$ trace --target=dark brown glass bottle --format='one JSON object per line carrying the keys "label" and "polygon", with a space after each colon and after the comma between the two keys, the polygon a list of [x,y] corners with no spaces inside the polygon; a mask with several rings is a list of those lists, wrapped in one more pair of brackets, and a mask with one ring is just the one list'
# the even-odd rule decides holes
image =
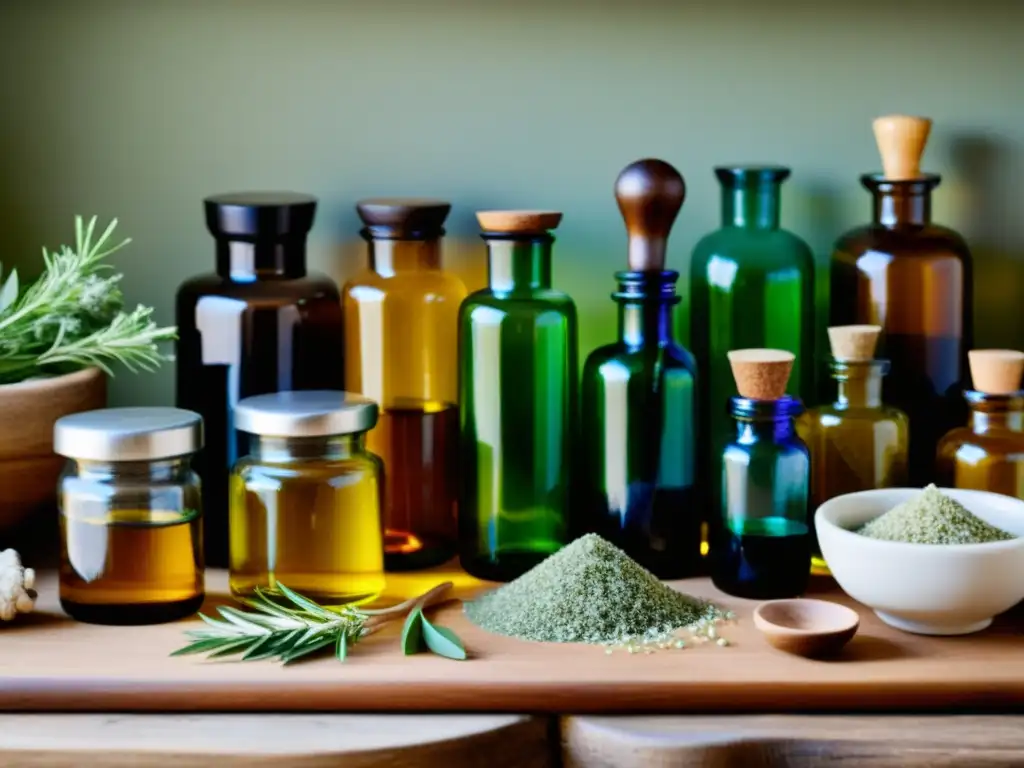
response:
{"label": "dark brown glass bottle", "polygon": [[873,223],[844,234],[837,242],[831,265],[831,325],[871,324],[883,327],[879,356],[891,360],[891,370],[883,389],[883,400],[907,413],[910,421],[909,480],[916,487],[933,481],[936,445],[944,433],[965,420],[961,393],[966,371],[967,352],[972,342],[972,264],[968,247],[959,234],[931,222],[931,191],[940,183],[940,176],[919,173],[918,165],[931,122],[926,119],[892,115],[875,121],[875,130],[886,173],[862,176],[862,184],[873,194]]}
{"label": "dark brown glass bottle", "polygon": [[288,193],[238,193],[210,197],[204,202],[208,229],[216,240],[216,273],[198,276],[185,282],[178,291],[176,309],[179,338],[177,345],[177,405],[203,415],[207,440],[193,465],[201,477],[204,509],[204,547],[207,564],[220,567],[228,566],[228,472],[236,460],[248,453],[247,436],[234,429],[233,407],[241,398],[279,391],[315,389],[344,389],[342,312],[338,288],[328,277],[306,273],[306,238],[315,218],[316,201],[313,197]]}

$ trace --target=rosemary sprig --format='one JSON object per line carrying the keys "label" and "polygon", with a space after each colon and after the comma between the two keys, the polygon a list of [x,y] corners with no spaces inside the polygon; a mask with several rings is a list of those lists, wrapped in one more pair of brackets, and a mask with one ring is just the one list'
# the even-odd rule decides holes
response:
{"label": "rosemary sprig", "polygon": [[451,582],[445,582],[419,596],[387,609],[362,609],[349,605],[330,610],[278,583],[277,589],[295,608],[280,605],[264,590],[256,588],[254,598],[241,601],[252,612],[244,612],[229,606],[218,606],[219,619],[199,614],[207,626],[185,632],[192,639],[188,645],[174,652],[172,656],[206,653],[211,658],[240,654],[242,662],[276,658],[286,665],[331,650],[339,661],[344,661],[353,646],[388,623],[409,614],[408,624],[414,622],[425,642],[412,646],[403,639],[403,650],[407,655],[425,649],[447,658],[466,659],[463,644],[451,630],[431,625],[423,615],[423,610],[439,600],[452,586]]}

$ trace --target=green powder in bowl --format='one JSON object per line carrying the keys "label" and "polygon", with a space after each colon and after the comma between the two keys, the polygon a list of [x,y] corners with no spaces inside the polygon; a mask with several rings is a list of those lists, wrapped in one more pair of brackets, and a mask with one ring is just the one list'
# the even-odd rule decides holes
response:
{"label": "green powder in bowl", "polygon": [[641,638],[690,627],[719,618],[720,612],[711,603],[676,591],[665,585],[622,551],[597,535],[589,534],[576,540],[517,579],[466,604],[465,613],[473,623],[490,632],[528,640],[556,642],[613,643],[629,638]]}
{"label": "green powder in bowl", "polygon": [[1013,539],[1017,537],[989,524],[973,514],[955,500],[945,495],[934,485],[929,485],[919,494],[860,527],[856,532],[867,537],[890,541],[933,545],[986,543]]}

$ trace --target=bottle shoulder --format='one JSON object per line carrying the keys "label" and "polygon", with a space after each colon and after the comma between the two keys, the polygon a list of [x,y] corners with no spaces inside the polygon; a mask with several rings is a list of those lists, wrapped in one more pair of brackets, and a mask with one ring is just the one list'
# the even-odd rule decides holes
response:
{"label": "bottle shoulder", "polygon": [[991,455],[1020,454],[1020,460],[1024,462],[1024,433],[1014,431],[1006,429],[994,429],[979,433],[967,427],[959,427],[952,430],[940,439],[938,449],[941,454],[954,454],[965,448],[973,448],[980,452]]}
{"label": "bottle shoulder", "polygon": [[785,229],[763,230],[725,227],[703,237],[695,246],[691,260],[691,273],[696,276],[706,274],[712,261],[716,262],[716,269],[721,269],[722,264],[733,264],[739,269],[757,269],[769,271],[785,267],[796,267],[801,270],[813,271],[814,265],[813,254],[809,246],[802,238]]}
{"label": "bottle shoulder", "polygon": [[829,404],[808,409],[798,418],[798,423],[811,424],[827,429],[845,425],[858,424],[870,427],[881,424],[890,424],[905,429],[909,423],[909,419],[903,411],[897,408],[889,406],[874,407],[839,407],[834,404]]}
{"label": "bottle shoulder", "polygon": [[969,246],[959,233],[947,227],[935,224],[890,228],[875,224],[868,224],[851,230],[840,236],[835,243],[833,260],[856,260],[869,253],[876,259],[881,254],[894,258],[946,258],[969,262],[971,257]]}
{"label": "bottle shoulder", "polygon": [[478,307],[487,307],[517,314],[534,312],[538,313],[557,311],[575,318],[576,310],[574,301],[565,293],[552,289],[548,289],[526,292],[496,293],[488,287],[469,294],[463,302],[462,307],[464,313],[469,312]]}
{"label": "bottle shoulder", "polygon": [[255,280],[246,282],[227,279],[215,273],[210,273],[190,278],[183,282],[178,290],[178,300],[196,302],[207,296],[217,296],[242,300],[279,300],[283,303],[302,301],[321,301],[336,302],[340,301],[340,296],[336,283],[329,277],[319,273],[312,272],[298,278]]}
{"label": "bottle shoulder", "polygon": [[595,349],[588,355],[584,368],[593,375],[599,375],[602,366],[615,363],[620,364],[623,371],[633,374],[658,368],[668,371],[684,371],[692,377],[696,376],[696,363],[692,354],[682,346],[676,343],[645,347],[630,347],[619,341]]}
{"label": "bottle shoulder", "polygon": [[399,298],[405,301],[431,302],[440,300],[460,302],[467,297],[467,290],[462,280],[455,274],[439,270],[405,271],[388,276],[382,275],[370,269],[366,268],[346,282],[342,289],[342,294],[345,299],[359,301],[367,288],[378,291],[388,298]]}

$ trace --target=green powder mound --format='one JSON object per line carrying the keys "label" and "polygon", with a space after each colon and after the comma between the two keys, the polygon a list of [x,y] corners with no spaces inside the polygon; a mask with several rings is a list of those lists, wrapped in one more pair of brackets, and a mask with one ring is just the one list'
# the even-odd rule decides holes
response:
{"label": "green powder mound", "polygon": [[929,485],[921,493],[862,526],[855,532],[872,538],[892,541],[933,545],[985,543],[1014,539],[1015,536],[989,524],[974,515],[955,500],[943,494],[933,485]]}
{"label": "green powder mound", "polygon": [[490,632],[534,641],[608,643],[665,633],[719,617],[719,612],[711,603],[678,592],[666,586],[618,548],[596,535],[590,534],[578,539],[515,580],[466,604],[465,612],[473,623]]}

